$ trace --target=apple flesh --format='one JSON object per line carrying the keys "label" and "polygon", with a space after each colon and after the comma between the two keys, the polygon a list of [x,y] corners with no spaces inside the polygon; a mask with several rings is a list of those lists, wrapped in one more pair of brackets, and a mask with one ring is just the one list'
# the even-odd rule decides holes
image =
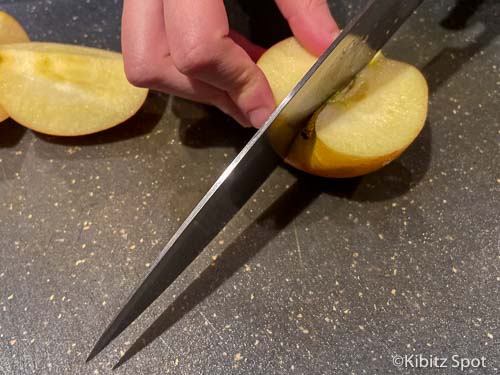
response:
{"label": "apple flesh", "polygon": [[39,132],[52,135],[71,136],[90,134],[109,128],[123,122],[135,114],[145,101],[148,90],[135,87],[128,82],[125,76],[122,55],[114,52],[85,47],[52,43],[34,43],[0,45],[0,103],[9,115],[18,123]]}
{"label": "apple flesh", "polygon": [[[416,138],[424,125],[427,114],[428,90],[426,81],[418,69],[408,64],[392,60],[378,54],[366,68],[362,70],[348,86],[336,94],[315,112],[303,130],[295,139],[286,156],[285,161],[299,169],[317,175],[327,177],[353,177],[369,173],[381,168],[399,156]],[[269,81],[278,104],[317,60],[294,39],[290,38],[275,45],[266,52],[258,63]],[[280,142],[275,133],[271,139],[271,143]]]}
{"label": "apple flesh", "polygon": [[294,38],[290,37],[279,42],[267,50],[260,58],[257,63],[267,78],[277,104],[281,102],[302,78],[317,60],[316,56],[310,53]]}
{"label": "apple flesh", "polygon": [[[25,43],[30,41],[30,40],[27,34],[20,24],[13,17],[6,13],[0,10],[0,44],[19,43]],[[0,106],[0,122],[6,120],[9,116],[7,112]]]}

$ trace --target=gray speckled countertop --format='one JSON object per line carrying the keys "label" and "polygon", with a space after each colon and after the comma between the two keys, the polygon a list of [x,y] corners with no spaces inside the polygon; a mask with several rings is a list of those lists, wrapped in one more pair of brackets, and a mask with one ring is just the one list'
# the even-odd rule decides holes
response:
{"label": "gray speckled countertop", "polygon": [[[250,202],[169,290],[132,326],[90,364],[84,361],[98,336],[184,218],[251,134],[212,109],[153,92],[140,113],[124,125],[90,137],[61,139],[36,134],[10,121],[0,126],[0,374],[108,374],[123,355],[117,374],[370,374],[415,373],[424,374],[497,373],[500,366],[499,136],[500,88],[500,3],[495,0],[459,2],[478,9],[465,11],[451,0],[427,0],[385,49],[387,55],[417,64],[425,74],[431,87],[429,119],[423,132],[403,157],[380,171],[362,178],[342,181],[309,178],[280,166]],[[0,0],[0,8],[17,16],[34,40],[60,41],[119,50],[120,0]],[[269,43],[283,35],[271,13],[261,10],[271,2],[242,0],[228,5],[235,26],[258,41]],[[449,360],[447,369],[398,370],[392,363],[394,354],[469,358],[485,356],[486,368],[460,371]],[[335,2],[331,8],[342,25],[354,13],[362,1]]]}

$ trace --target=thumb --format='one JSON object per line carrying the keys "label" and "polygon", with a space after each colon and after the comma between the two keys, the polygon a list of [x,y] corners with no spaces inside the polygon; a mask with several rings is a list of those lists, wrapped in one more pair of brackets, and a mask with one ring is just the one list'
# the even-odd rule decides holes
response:
{"label": "thumb", "polygon": [[287,20],[295,36],[304,47],[317,56],[321,55],[329,46],[339,33],[339,29],[331,14],[326,0],[276,0],[277,5],[284,16]]}

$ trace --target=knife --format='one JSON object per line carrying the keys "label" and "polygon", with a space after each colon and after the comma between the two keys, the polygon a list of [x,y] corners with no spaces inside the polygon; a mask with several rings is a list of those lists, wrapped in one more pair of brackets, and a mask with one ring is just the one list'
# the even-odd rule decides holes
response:
{"label": "knife", "polygon": [[[127,301],[100,337],[87,359],[88,362],[99,353],[137,318],[160,296],[202,251],[240,209],[273,171],[287,151],[295,137],[302,130],[304,122],[321,104],[351,81],[369,62],[420,4],[423,0],[369,0],[363,9],[346,27],[332,44],[276,109],[222,174],[190,214],[164,248],[141,282],[131,294]],[[270,147],[267,137],[280,126],[280,141],[275,151]]]}

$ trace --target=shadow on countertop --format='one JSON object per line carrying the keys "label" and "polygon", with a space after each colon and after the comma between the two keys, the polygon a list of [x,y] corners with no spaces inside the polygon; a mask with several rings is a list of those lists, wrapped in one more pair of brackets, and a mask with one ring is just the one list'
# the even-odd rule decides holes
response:
{"label": "shadow on countertop", "polygon": [[[471,24],[476,23],[484,29],[474,39],[465,46],[461,48],[457,47],[445,47],[442,51],[423,67],[422,71],[428,81],[430,93],[434,92],[442,85],[458,72],[462,66],[470,61],[472,57],[479,53],[486,47],[492,43],[500,28],[500,3],[495,0],[458,0],[457,4],[450,12],[440,23],[442,27],[448,30],[455,31],[463,30]],[[480,17],[475,17],[481,8],[482,10]]]}
{"label": "shadow on countertop", "polygon": [[175,98],[172,105],[172,111],[179,120],[179,139],[183,145],[192,148],[205,148],[230,147],[238,151],[242,149],[255,132],[255,129],[242,127],[231,118],[216,108],[178,98]]}
{"label": "shadow on countertop", "polygon": [[16,146],[21,140],[27,129],[18,124],[10,118],[0,124],[0,148],[11,148]]}
{"label": "shadow on countertop", "polygon": [[0,160],[0,183],[14,179],[21,169],[25,157],[23,152],[26,145],[19,146],[23,137],[27,130],[26,128],[18,124],[11,119],[8,119],[1,123],[0,124],[0,150],[5,149],[7,153],[16,153],[16,156],[10,157],[6,160]]}
{"label": "shadow on countertop", "polygon": [[469,20],[479,8],[486,0],[457,0],[455,7],[451,11],[446,18],[442,20],[440,24],[444,27],[450,30],[460,30],[465,28]]}
{"label": "shadow on countertop", "polygon": [[303,211],[307,208],[322,191],[317,182],[310,183],[314,178],[307,176],[299,179],[280,197],[268,208],[228,246],[212,265],[206,268],[175,300],[156,320],[126,352],[112,369],[118,368],[143,349],[182,318],[186,314],[217,290],[223,283],[231,277],[272,240]]}
{"label": "shadow on countertop", "polygon": [[[187,287],[134,343],[120,359],[113,369],[117,369],[138,353],[180,320],[188,313],[213,293],[256,255],[269,243],[319,196],[324,193],[340,197],[361,201],[368,201],[389,199],[406,191],[410,185],[412,173],[400,162],[395,162],[380,171],[364,177],[345,179],[331,179],[315,177],[287,167],[297,178],[294,184],[287,190],[233,241],[222,253],[213,264],[209,266]],[[415,142],[413,153],[417,153],[426,144],[430,144],[430,130],[427,130],[419,142]],[[370,186],[379,187],[374,190],[370,190]],[[426,166],[429,162],[425,161],[422,166]],[[236,124],[230,124],[237,130]],[[423,168],[422,173],[427,169]]]}

